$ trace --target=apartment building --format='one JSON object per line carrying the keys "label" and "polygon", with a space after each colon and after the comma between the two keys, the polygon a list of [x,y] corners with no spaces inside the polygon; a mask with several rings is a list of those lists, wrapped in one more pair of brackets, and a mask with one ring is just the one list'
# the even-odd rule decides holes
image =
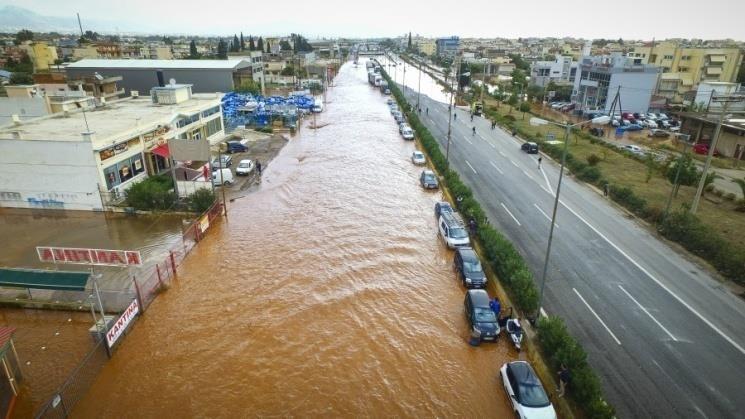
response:
{"label": "apartment building", "polygon": [[684,46],[677,42],[663,42],[631,47],[627,53],[627,57],[633,59],[635,63],[656,65],[662,69],[658,90],[658,94],[675,103],[681,103],[685,100],[691,101],[700,82],[734,82],[743,61],[743,52],[737,48],[709,48]]}
{"label": "apartment building", "polygon": [[429,39],[419,38],[416,42],[417,49],[420,53],[428,56],[432,56],[436,54],[437,50],[437,46],[435,40]]}
{"label": "apartment building", "polygon": [[459,37],[455,36],[444,38],[439,38],[435,40],[436,46],[436,54],[439,56],[454,57],[457,53],[460,46],[460,42]]}
{"label": "apartment building", "polygon": [[191,85],[170,85],[153,88],[150,97],[129,98],[100,105],[83,113],[79,110],[68,112],[64,117],[50,116],[0,126],[0,207],[41,208],[79,210],[102,210],[107,197],[120,196],[132,185],[150,176],[170,170],[171,163],[168,139],[202,141],[217,144],[224,136],[220,94],[191,94]]}
{"label": "apartment building", "polygon": [[547,86],[551,82],[558,84],[573,84],[574,82],[578,66],[577,62],[573,60],[571,56],[564,56],[556,54],[554,61],[536,61],[531,64],[531,83],[543,87]]}
{"label": "apartment building", "polygon": [[58,58],[56,47],[51,46],[44,42],[32,42],[23,46],[32,62],[34,71],[47,71],[53,66]]}

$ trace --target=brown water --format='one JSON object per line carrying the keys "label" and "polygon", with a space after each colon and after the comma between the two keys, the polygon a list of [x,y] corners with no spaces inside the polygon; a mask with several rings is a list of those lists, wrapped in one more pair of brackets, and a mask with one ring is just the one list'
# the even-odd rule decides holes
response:
{"label": "brown water", "polygon": [[421,191],[417,181],[419,170],[408,161],[415,144],[402,141],[380,93],[367,84],[364,62],[357,68],[348,63],[342,69],[319,121],[331,124],[316,131],[304,129],[266,169],[260,190],[230,204],[229,221],[218,224],[189,256],[174,287],[159,297],[128,336],[84,400],[76,407],[75,417],[410,416],[505,417],[511,413],[497,377],[499,365],[516,355],[505,341],[474,348],[467,346],[467,325],[463,312],[464,291],[451,270],[452,253],[439,242],[432,208],[440,195]]}

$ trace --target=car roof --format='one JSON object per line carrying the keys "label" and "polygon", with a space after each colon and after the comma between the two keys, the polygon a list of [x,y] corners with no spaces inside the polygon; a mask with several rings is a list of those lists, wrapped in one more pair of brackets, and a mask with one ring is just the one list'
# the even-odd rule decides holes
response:
{"label": "car roof", "polygon": [[519,383],[532,385],[540,385],[542,388],[542,384],[537,377],[534,371],[529,363],[525,361],[515,361],[508,363],[508,365],[514,376]]}
{"label": "car roof", "polygon": [[419,151],[420,150],[416,150],[412,153],[414,154],[423,155],[423,152]]}
{"label": "car roof", "polygon": [[429,174],[434,175],[434,172],[431,170],[430,170],[426,169],[428,170],[423,170],[423,172],[421,173],[425,174]]}
{"label": "car roof", "polygon": [[239,164],[244,163],[250,163],[253,161],[250,159],[244,159],[239,161]]}
{"label": "car roof", "polygon": [[473,261],[478,261],[478,257],[474,250],[470,247],[459,247],[455,250],[462,255],[461,256],[464,260]]}
{"label": "car roof", "polygon": [[489,295],[485,290],[481,289],[472,289],[467,291],[474,305],[487,306],[489,305]]}

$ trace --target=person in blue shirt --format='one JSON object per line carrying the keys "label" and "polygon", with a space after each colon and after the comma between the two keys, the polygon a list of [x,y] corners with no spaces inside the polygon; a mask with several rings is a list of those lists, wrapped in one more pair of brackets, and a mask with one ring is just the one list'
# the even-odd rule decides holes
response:
{"label": "person in blue shirt", "polygon": [[499,301],[496,297],[492,300],[491,300],[489,304],[491,309],[495,312],[495,313],[498,318],[501,310],[501,306]]}

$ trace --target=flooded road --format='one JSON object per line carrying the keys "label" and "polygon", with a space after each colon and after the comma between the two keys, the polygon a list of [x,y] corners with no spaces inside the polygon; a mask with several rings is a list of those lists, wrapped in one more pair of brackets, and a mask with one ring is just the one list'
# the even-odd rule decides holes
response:
{"label": "flooded road", "polygon": [[345,63],[328,95],[326,110],[318,120],[330,124],[318,130],[303,129],[266,168],[259,190],[229,205],[229,221],[219,223],[186,259],[172,288],[160,296],[133,329],[83,401],[76,408],[74,417],[103,417],[382,416],[425,416],[506,417],[511,413],[497,377],[499,365],[516,354],[504,341],[473,348],[466,344],[468,328],[463,312],[464,293],[451,268],[453,254],[438,240],[433,208],[440,194],[423,192],[417,183],[420,170],[408,160],[416,145],[402,140],[380,93],[367,84],[364,61],[358,67]]}

